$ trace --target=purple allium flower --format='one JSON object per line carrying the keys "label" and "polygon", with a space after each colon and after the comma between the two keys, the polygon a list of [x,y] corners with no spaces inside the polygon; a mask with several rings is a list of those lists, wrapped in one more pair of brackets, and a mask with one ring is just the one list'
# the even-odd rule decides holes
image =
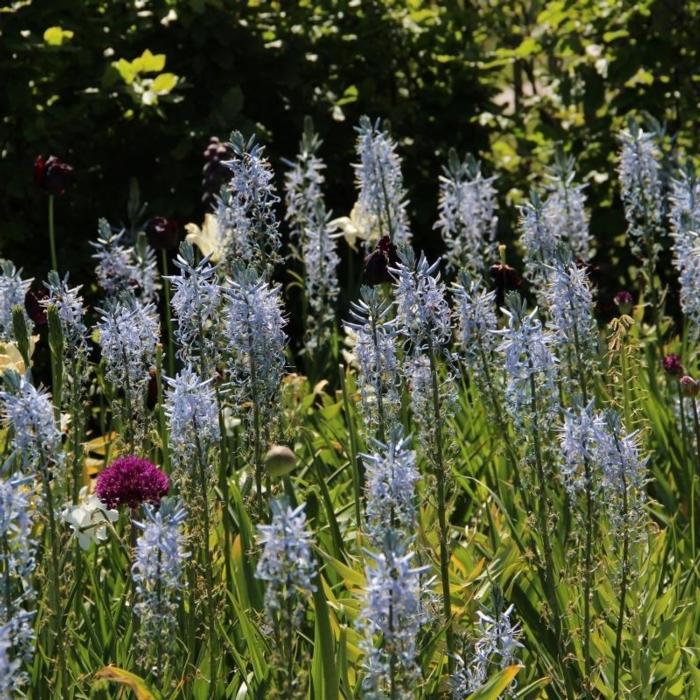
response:
{"label": "purple allium flower", "polygon": [[679,376],[683,375],[683,366],[679,355],[671,353],[663,357],[662,363],[664,371],[669,375],[674,376]]}
{"label": "purple allium flower", "polygon": [[95,492],[99,499],[111,509],[117,508],[120,504],[127,504],[131,509],[143,503],[158,505],[161,498],[167,494],[170,484],[168,476],[154,464],[147,460],[133,455],[128,455],[119,458],[98,475]]}
{"label": "purple allium flower", "polygon": [[629,291],[625,290],[620,290],[614,297],[614,302],[620,309],[622,313],[628,313],[631,311],[631,307],[633,303],[633,296]]}
{"label": "purple allium flower", "polygon": [[700,386],[697,381],[688,375],[684,375],[679,380],[681,387],[682,392],[684,396],[691,397],[697,396]]}

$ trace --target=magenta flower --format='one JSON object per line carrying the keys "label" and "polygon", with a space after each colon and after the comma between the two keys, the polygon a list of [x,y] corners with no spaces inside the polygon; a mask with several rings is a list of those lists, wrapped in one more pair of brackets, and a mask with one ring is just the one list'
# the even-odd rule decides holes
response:
{"label": "magenta flower", "polygon": [[666,373],[672,376],[679,376],[683,375],[683,366],[680,357],[676,354],[669,354],[664,356],[662,362],[663,368]]}
{"label": "magenta flower", "polygon": [[128,455],[117,459],[97,476],[96,495],[108,508],[113,509],[125,503],[132,509],[143,503],[147,503],[158,506],[161,498],[167,494],[170,484],[168,476],[154,464],[147,460],[133,455]]}

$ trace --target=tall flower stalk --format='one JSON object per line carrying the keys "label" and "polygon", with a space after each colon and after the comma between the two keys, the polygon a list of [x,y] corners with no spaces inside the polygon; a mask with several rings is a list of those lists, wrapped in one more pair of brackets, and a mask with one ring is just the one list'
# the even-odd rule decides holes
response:
{"label": "tall flower stalk", "polygon": [[391,317],[392,303],[383,301],[376,287],[362,286],[360,293],[360,301],[350,303],[350,320],[345,323],[346,329],[354,338],[354,357],[357,366],[359,387],[363,411],[363,417],[370,433],[374,434],[380,441],[384,441],[392,427],[398,424],[398,415],[400,407],[400,377],[396,346],[397,340],[396,320]]}
{"label": "tall flower stalk", "polygon": [[[504,357],[507,377],[506,406],[516,428],[525,438],[525,477],[537,493],[537,524],[542,548],[540,566],[545,596],[550,609],[552,626],[561,649],[560,660],[564,661],[566,644],[561,627],[561,611],[556,592],[557,575],[555,569],[550,536],[551,512],[548,488],[552,477],[549,453],[551,437],[548,427],[559,417],[559,406],[557,392],[557,359],[551,350],[552,338],[544,330],[535,310],[528,314],[524,302],[517,294],[510,293],[506,300],[507,327],[499,331],[502,339],[499,349]],[[566,669],[564,669],[567,697],[573,692]]]}
{"label": "tall flower stalk", "polygon": [[144,656],[142,664],[154,673],[156,677],[161,678],[175,652],[175,638],[171,632],[177,628],[177,613],[181,594],[185,586],[184,571],[189,554],[186,549],[185,537],[182,525],[187,517],[186,511],[178,505],[163,502],[158,510],[147,505],[144,521],[134,523],[142,531],[136,542],[132,572],[136,599],[134,610],[139,620],[138,637],[139,647]]}
{"label": "tall flower stalk", "polygon": [[497,228],[495,177],[486,178],[482,175],[480,163],[470,154],[461,162],[455,150],[450,149],[447,165],[443,167],[443,173],[440,177],[440,190],[438,207],[439,217],[434,227],[440,231],[447,250],[446,255],[448,266],[452,271],[468,270],[471,274],[484,278],[490,265],[496,261],[497,255],[495,239]]}
{"label": "tall flower stalk", "polygon": [[401,159],[397,152],[397,145],[378,119],[374,124],[367,116],[362,116],[357,130],[356,153],[360,162],[354,165],[358,194],[356,218],[371,232],[363,235],[366,240],[377,239],[388,236],[391,242],[398,246],[410,242],[411,235],[407,212],[407,194],[404,187],[401,169]]}
{"label": "tall flower stalk", "polygon": [[193,566],[202,566],[204,570],[207,618],[204,625],[209,631],[210,671],[212,685],[214,681],[216,645],[214,583],[212,554],[210,548],[212,530],[210,492],[214,479],[212,452],[218,447],[220,436],[219,410],[215,392],[212,386],[212,379],[202,380],[188,365],[173,379],[167,379],[168,388],[165,410],[169,420],[169,430],[173,444],[173,457],[176,467],[176,476],[182,493],[189,494],[189,514],[195,524],[189,530],[192,541],[198,551],[198,557],[192,557]]}
{"label": "tall flower stalk", "polygon": [[397,327],[407,344],[407,357],[404,368],[410,390],[414,421],[418,428],[418,437],[425,457],[431,465],[436,482],[439,535],[440,571],[449,668],[453,668],[454,640],[449,572],[450,550],[447,514],[447,489],[448,471],[445,432],[446,411],[452,402],[449,388],[451,377],[441,382],[439,364],[440,359],[451,361],[447,348],[452,334],[450,310],[445,297],[445,288],[437,272],[439,261],[430,266],[424,255],[416,262],[411,249],[401,251],[401,261],[393,272],[396,279],[395,291]]}
{"label": "tall flower stalk", "polygon": [[363,631],[362,649],[365,653],[365,676],[363,680],[364,697],[394,700],[414,696],[420,676],[420,669],[417,663],[417,638],[426,616],[421,600],[422,577],[427,567],[412,567],[413,553],[406,551],[400,543],[395,542],[380,553],[370,554],[371,562],[366,568],[366,588],[360,626]]}
{"label": "tall flower stalk", "polygon": [[122,388],[124,401],[119,403],[121,423],[126,434],[125,441],[131,451],[146,437],[146,392],[150,377],[150,370],[155,365],[157,345],[160,337],[160,328],[154,304],[148,303],[139,303],[133,295],[126,295],[109,301],[104,308],[99,310],[100,318],[97,325],[102,353],[105,363],[105,376],[114,389]]}
{"label": "tall flower stalk", "polygon": [[547,195],[544,205],[544,218],[549,230],[555,232],[573,258],[585,263],[592,258],[594,251],[589,229],[588,215],[585,208],[586,201],[585,186],[576,183],[575,161],[573,157],[566,157],[561,149],[557,149],[554,163],[547,175]]}
{"label": "tall flower stalk", "polygon": [[216,213],[218,228],[223,238],[222,262],[227,271],[231,271],[236,261],[255,268],[258,272],[268,274],[277,261],[281,240],[276,210],[279,200],[274,184],[274,173],[268,159],[264,155],[264,147],[256,142],[255,137],[246,140],[240,132],[232,132],[230,145],[233,155],[232,160],[223,162],[230,172],[230,180],[222,189],[217,201]]}
{"label": "tall flower stalk", "polygon": [[31,321],[25,312],[25,296],[31,284],[31,279],[23,280],[21,276],[21,270],[17,270],[12,262],[8,260],[1,260],[0,265],[0,343],[13,342],[15,338],[13,319],[13,309],[19,306],[29,333],[32,327]]}
{"label": "tall flower stalk", "polygon": [[0,656],[5,655],[4,667],[0,661],[0,697],[15,697],[29,680],[23,669],[24,664],[31,661],[34,651],[34,635],[32,627],[33,609],[36,595],[32,579],[36,566],[35,554],[36,543],[32,535],[34,509],[32,488],[33,478],[19,473],[0,476]]}
{"label": "tall flower stalk", "polygon": [[632,118],[628,124],[628,128],[619,134],[621,148],[619,158],[619,174],[622,198],[633,252],[643,261],[650,292],[650,302],[654,319],[658,322],[658,295],[655,279],[655,271],[659,253],[662,248],[661,237],[663,233],[663,207],[660,165],[660,153],[653,133],[645,132]]}
{"label": "tall flower stalk", "polygon": [[265,447],[274,431],[279,409],[279,390],[286,362],[285,357],[286,336],[283,329],[285,324],[279,287],[266,282],[250,269],[239,268],[234,275],[231,287],[227,290],[226,315],[229,358],[228,368],[234,397],[239,406],[249,405],[251,409],[242,415],[253,435],[252,456],[258,504],[262,505],[263,456]]}
{"label": "tall flower stalk", "polygon": [[16,463],[25,473],[39,473],[43,487],[44,509],[47,514],[48,556],[49,599],[52,616],[52,631],[58,660],[57,669],[57,683],[59,688],[65,675],[65,662],[62,625],[63,617],[60,596],[60,544],[56,521],[56,498],[53,485],[54,475],[60,473],[64,457],[61,447],[61,435],[54,418],[54,408],[48,394],[35,388],[26,378],[13,373],[6,373],[4,377],[7,389],[0,392],[4,421],[12,432],[11,445]]}
{"label": "tall flower stalk", "polygon": [[305,346],[310,353],[320,348],[326,341],[335,321],[335,303],[339,292],[337,270],[340,260],[336,250],[336,240],[330,233],[329,218],[322,192],[325,165],[318,155],[322,141],[314,131],[312,122],[307,119],[304,125],[304,132],[296,160],[285,176],[286,217],[290,225],[292,237],[298,242],[298,254],[304,266],[304,290],[306,309]]}
{"label": "tall flower stalk", "polygon": [[179,273],[168,278],[173,290],[171,304],[177,323],[174,333],[178,358],[185,363],[192,362],[198,365],[201,377],[205,379],[210,376],[220,354],[221,332],[219,317],[223,302],[223,293],[216,276],[216,267],[212,265],[208,256],[195,263],[194,247],[189,243],[183,242],[174,263]]}
{"label": "tall flower stalk", "polygon": [[688,161],[677,177],[671,181],[670,206],[670,218],[673,242],[673,264],[679,275],[681,308],[691,324],[691,335],[696,338],[700,333],[700,187],[693,163]]}
{"label": "tall flower stalk", "polygon": [[281,698],[306,698],[303,677],[296,665],[296,650],[299,632],[304,620],[306,609],[315,590],[316,565],[312,553],[312,539],[307,527],[304,505],[292,508],[282,501],[273,501],[271,505],[272,517],[270,525],[258,525],[259,537],[263,550],[256,568],[256,577],[266,582],[264,603],[266,620],[269,630],[275,641],[273,657],[276,661],[276,690]]}

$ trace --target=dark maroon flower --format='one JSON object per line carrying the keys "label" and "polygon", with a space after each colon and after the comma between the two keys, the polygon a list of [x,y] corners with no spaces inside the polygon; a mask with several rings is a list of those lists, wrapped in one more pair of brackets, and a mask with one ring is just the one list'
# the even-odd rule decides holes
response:
{"label": "dark maroon flower", "polygon": [[170,485],[168,476],[154,464],[147,460],[133,455],[128,455],[117,459],[98,475],[95,492],[99,499],[109,508],[113,509],[123,504],[133,509],[143,503],[158,505],[161,498],[167,494]]}
{"label": "dark maroon flower", "polygon": [[632,294],[626,290],[622,290],[617,293],[614,297],[614,302],[620,309],[621,313],[625,314],[629,314],[632,310],[633,298]]}
{"label": "dark maroon flower", "polygon": [[152,366],[149,371],[149,380],[147,390],[147,406],[151,411],[156,407],[158,399],[158,375],[157,370]]}
{"label": "dark maroon flower", "polygon": [[74,171],[72,167],[55,156],[50,156],[46,159],[40,154],[36,159],[34,165],[34,174],[35,184],[41,189],[49,195],[60,196],[64,194],[67,188],[74,181]]}
{"label": "dark maroon flower", "polygon": [[165,250],[177,248],[179,236],[179,224],[173,219],[169,219],[165,217],[153,217],[147,224],[145,230],[150,245],[157,250]]}
{"label": "dark maroon flower", "polygon": [[35,325],[40,326],[46,325],[47,319],[46,307],[42,302],[49,296],[47,291],[43,288],[31,289],[30,287],[25,296],[25,308],[28,315]]}
{"label": "dark maroon flower", "polygon": [[491,266],[489,271],[493,281],[497,305],[500,306],[504,303],[505,293],[509,291],[514,291],[520,288],[522,284],[522,279],[514,268],[501,261]]}
{"label": "dark maroon flower", "polygon": [[672,376],[681,376],[683,373],[683,367],[680,356],[676,354],[669,354],[663,357],[662,362],[663,368],[666,373]]}
{"label": "dark maroon flower", "polygon": [[384,283],[390,283],[394,281],[389,269],[398,263],[397,249],[388,236],[384,236],[378,241],[377,246],[374,251],[367,255],[364,260],[364,280],[368,285],[373,286]]}
{"label": "dark maroon flower", "polygon": [[687,375],[683,375],[679,381],[681,388],[682,393],[684,396],[693,397],[697,396],[700,386],[697,381]]}

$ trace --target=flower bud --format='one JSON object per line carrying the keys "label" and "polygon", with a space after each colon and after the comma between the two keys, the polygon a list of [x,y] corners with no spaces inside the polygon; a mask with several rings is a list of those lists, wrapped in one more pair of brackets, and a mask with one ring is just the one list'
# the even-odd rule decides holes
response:
{"label": "flower bud", "polygon": [[631,293],[627,290],[623,290],[614,295],[614,302],[619,308],[621,313],[627,315],[631,312],[633,303],[633,298]]}
{"label": "flower bud", "polygon": [[388,236],[384,236],[378,241],[377,246],[374,251],[367,255],[364,260],[364,281],[371,286],[375,286],[384,283],[389,283],[393,282],[393,278],[389,270],[390,267],[394,267],[398,261],[397,251],[396,247],[391,241]]}
{"label": "flower bud", "polygon": [[683,373],[683,366],[679,355],[671,353],[663,357],[662,363],[664,371],[671,376],[681,376]]}
{"label": "flower bud", "polygon": [[145,228],[149,244],[156,250],[164,250],[173,249],[178,246],[179,232],[179,228],[178,223],[173,219],[159,216],[150,219]]}
{"label": "flower bud", "polygon": [[295,453],[289,447],[281,445],[273,445],[268,451],[265,456],[265,465],[272,477],[277,478],[285,476],[293,471],[296,466],[297,460]]}
{"label": "flower bud", "polygon": [[34,176],[35,184],[46,193],[53,196],[62,196],[65,192],[67,188],[74,181],[74,171],[73,167],[65,163],[55,156],[49,156],[46,160],[43,155],[39,155],[36,159],[34,165]]}
{"label": "flower bud", "polygon": [[688,375],[684,375],[679,381],[680,382],[681,390],[682,394],[687,397],[693,397],[697,396],[700,386],[697,381]]}

